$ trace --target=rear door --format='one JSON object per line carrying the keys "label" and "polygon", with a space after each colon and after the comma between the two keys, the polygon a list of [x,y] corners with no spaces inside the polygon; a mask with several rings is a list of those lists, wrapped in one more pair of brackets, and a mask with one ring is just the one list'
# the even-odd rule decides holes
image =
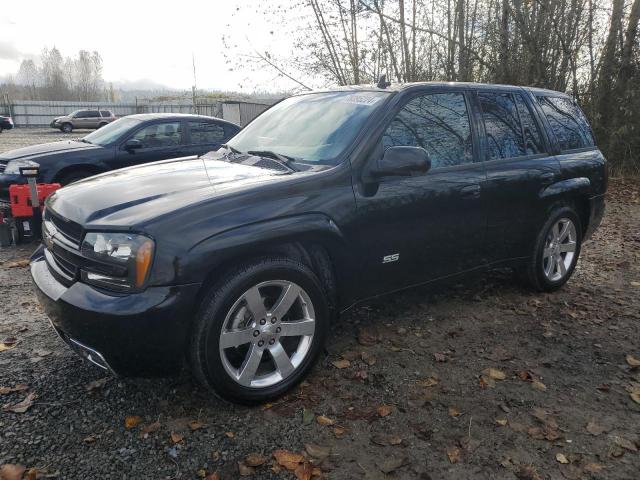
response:
{"label": "rear door", "polygon": [[483,130],[482,143],[487,176],[485,195],[488,215],[487,234],[487,245],[490,261],[497,262],[504,260],[529,256],[539,228],[548,213],[541,194],[544,187],[558,180],[560,168],[529,93],[519,88],[494,90],[481,90],[477,92],[477,100],[482,119],[481,126]]}
{"label": "rear door", "polygon": [[430,156],[433,165],[427,173],[404,177],[384,177],[374,184],[359,184],[356,189],[357,213],[357,224],[354,229],[363,264],[364,278],[373,278],[381,293],[472,269],[484,263],[483,249],[486,220],[482,204],[482,186],[485,180],[484,165],[479,161],[477,137],[468,95],[463,91],[420,93],[407,100],[387,126],[367,160],[373,163],[389,146],[414,146],[424,148]]}
{"label": "rear door", "polygon": [[85,110],[76,113],[73,118],[73,129],[82,129],[89,128],[89,124],[90,120],[89,118],[90,112]]}
{"label": "rear door", "polygon": [[212,150],[216,150],[224,143],[236,133],[238,129],[221,122],[217,122],[213,120],[199,120],[190,120],[186,122],[188,127],[188,132],[186,152],[187,155],[201,155]]}
{"label": "rear door", "polygon": [[[147,124],[139,128],[131,135],[124,139],[118,147],[116,155],[114,168],[121,168],[155,161],[184,156],[185,141],[184,134],[184,126],[182,121],[174,120],[175,121],[158,122]],[[134,150],[127,150],[126,142],[131,139],[135,139],[141,142],[142,147]]]}

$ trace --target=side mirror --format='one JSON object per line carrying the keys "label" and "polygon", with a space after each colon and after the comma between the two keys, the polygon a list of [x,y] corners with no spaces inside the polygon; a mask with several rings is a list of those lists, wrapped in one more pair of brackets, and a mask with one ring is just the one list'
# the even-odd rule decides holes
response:
{"label": "side mirror", "polygon": [[124,149],[130,152],[131,152],[135,150],[140,149],[144,146],[143,145],[141,141],[137,139],[129,139],[125,144]]}
{"label": "side mirror", "polygon": [[414,172],[426,173],[431,167],[431,161],[429,155],[425,149],[419,147],[403,146],[394,146],[387,148],[383,156],[371,168],[368,175],[377,178],[388,176],[410,176]]}

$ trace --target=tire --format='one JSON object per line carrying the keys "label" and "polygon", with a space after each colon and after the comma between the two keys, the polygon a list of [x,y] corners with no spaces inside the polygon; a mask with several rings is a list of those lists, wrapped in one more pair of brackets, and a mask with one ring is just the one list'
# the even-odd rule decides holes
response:
{"label": "tire", "polygon": [[90,177],[96,174],[85,170],[74,170],[70,172],[64,174],[56,181],[63,186],[66,186],[70,184],[81,180]]}
{"label": "tire", "polygon": [[[191,337],[189,356],[192,371],[202,385],[223,399],[242,404],[255,404],[272,400],[282,395],[302,380],[312,367],[323,348],[329,327],[329,312],[321,284],[316,275],[305,265],[291,259],[276,257],[255,260],[237,268],[210,288],[202,301],[195,319]],[[288,299],[292,304],[288,307],[277,308],[279,300]],[[224,336],[227,347],[220,347]],[[280,360],[276,367],[276,356]]]}
{"label": "tire", "polygon": [[60,128],[62,132],[66,133],[70,133],[73,131],[73,127],[72,124],[68,123],[64,123]]}
{"label": "tire", "polygon": [[[532,256],[522,273],[529,286],[538,291],[551,292],[559,289],[567,282],[574,272],[581,251],[582,235],[582,229],[579,217],[572,207],[563,207],[553,211],[553,212],[543,226],[537,236]],[[565,224],[568,229],[565,237],[561,238]]]}

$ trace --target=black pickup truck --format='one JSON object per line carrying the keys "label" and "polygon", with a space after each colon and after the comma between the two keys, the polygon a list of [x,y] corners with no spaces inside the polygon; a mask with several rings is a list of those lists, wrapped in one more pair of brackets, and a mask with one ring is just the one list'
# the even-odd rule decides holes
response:
{"label": "black pickup truck", "polygon": [[102,174],[59,190],[49,198],[44,216],[44,243],[33,255],[31,270],[38,294],[57,332],[77,352],[99,366],[123,375],[151,375],[179,369],[185,356],[202,383],[225,398],[244,403],[263,402],[285,392],[304,377],[322,349],[333,317],[357,303],[378,295],[487,268],[510,266],[537,291],[553,291],[568,281],[576,265],[582,244],[602,221],[607,180],[607,166],[581,110],[571,98],[559,92],[511,86],[425,82],[389,88],[355,87],[296,95],[273,106],[215,152],[203,156],[163,161]]}

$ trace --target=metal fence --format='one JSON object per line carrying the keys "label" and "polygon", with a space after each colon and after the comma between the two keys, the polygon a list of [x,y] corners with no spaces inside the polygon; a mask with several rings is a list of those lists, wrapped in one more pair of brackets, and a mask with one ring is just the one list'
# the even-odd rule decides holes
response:
{"label": "metal fence", "polygon": [[184,113],[197,114],[221,118],[244,126],[269,107],[270,105],[256,103],[233,101],[202,102],[195,105],[191,102],[163,102],[133,103],[87,102],[52,101],[22,101],[12,102],[4,95],[0,100],[0,114],[4,112],[12,117],[16,127],[37,127],[48,126],[55,117],[66,115],[75,110],[84,109],[100,109],[111,110],[119,117],[139,113]]}

